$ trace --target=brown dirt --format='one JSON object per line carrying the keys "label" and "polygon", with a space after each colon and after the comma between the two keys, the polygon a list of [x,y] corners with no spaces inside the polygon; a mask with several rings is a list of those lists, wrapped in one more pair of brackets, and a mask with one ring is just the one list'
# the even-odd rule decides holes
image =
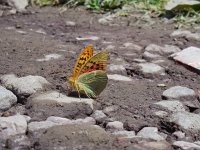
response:
{"label": "brown dirt", "polygon": [[[111,43],[117,47],[111,53],[116,53],[119,57],[123,58],[123,53],[119,48],[124,42],[132,42],[144,47],[152,43],[160,45],[169,44],[178,46],[181,48],[185,48],[189,46],[195,46],[200,47],[200,43],[191,40],[181,39],[182,38],[175,40],[169,36],[174,29],[174,24],[169,25],[159,23],[155,25],[145,27],[141,26],[104,26],[99,24],[97,19],[101,17],[101,14],[93,13],[85,10],[80,7],[75,9],[70,9],[61,14],[59,8],[55,8],[46,7],[41,9],[36,9],[35,13],[25,14],[19,14],[12,16],[5,16],[0,18],[0,75],[12,73],[19,75],[17,76],[35,75],[39,75],[44,77],[53,84],[52,89],[56,89],[59,90],[63,83],[66,82],[66,74],[70,73],[76,59],[77,55],[86,44],[94,44],[98,50],[104,48],[108,45],[102,42],[106,41]],[[162,79],[148,79],[135,75],[132,76],[134,82],[119,82],[110,80],[107,87],[97,100],[100,104],[100,108],[103,108],[114,105],[118,106],[117,111],[109,114],[109,116],[125,123],[127,129],[133,129],[137,131],[145,126],[156,126],[160,127],[159,120],[158,120],[152,116],[152,110],[149,106],[153,103],[160,100],[163,91],[169,87],[177,85],[186,86],[195,90],[199,89],[200,76],[196,73],[188,70],[182,66],[170,60],[165,66],[167,75]],[[37,62],[36,59],[41,58],[50,53],[57,53],[62,55],[63,57],[59,59],[43,62]],[[101,37],[99,41],[77,41],[75,37],[80,37],[90,35]],[[75,27],[66,26],[65,21],[73,21],[77,23]],[[34,32],[39,29],[43,29],[47,34],[42,34]],[[157,87],[161,82],[167,85],[166,87]],[[21,30],[27,32],[24,34],[17,32],[15,32]],[[141,54],[138,54],[137,58],[141,58]],[[8,29],[8,27],[14,27],[14,29]]]}

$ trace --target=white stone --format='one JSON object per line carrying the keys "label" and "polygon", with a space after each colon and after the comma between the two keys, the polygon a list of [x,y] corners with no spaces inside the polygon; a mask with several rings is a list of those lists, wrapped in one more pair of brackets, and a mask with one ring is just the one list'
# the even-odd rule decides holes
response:
{"label": "white stone", "polygon": [[99,37],[95,36],[86,36],[84,37],[77,37],[76,40],[81,41],[91,41],[89,40],[93,41],[96,41],[100,39]]}
{"label": "white stone", "polygon": [[17,103],[17,98],[12,92],[1,86],[0,87],[0,112],[1,110],[3,111],[7,110],[13,105]]}
{"label": "white stone", "polygon": [[124,65],[119,65],[111,64],[109,65],[108,66],[109,70],[113,72],[116,71],[125,71],[125,69]]}
{"label": "white stone", "polygon": [[124,129],[123,124],[122,122],[118,121],[114,121],[112,122],[108,122],[106,126],[107,129],[111,129],[122,130]]}
{"label": "white stone", "polygon": [[65,22],[66,26],[71,26],[72,27],[76,25],[76,23],[72,21],[67,21]]}
{"label": "white stone", "polygon": [[29,1],[28,3],[28,0],[7,0],[7,1],[9,5],[15,7],[18,11],[22,12],[20,11],[25,11],[25,9],[28,5]]}
{"label": "white stone", "polygon": [[19,115],[14,115],[16,116],[4,117],[0,117],[0,137],[4,139],[6,139],[10,137],[11,136],[13,136],[19,134],[25,134],[27,129],[27,122],[25,118],[23,117],[25,116]]}
{"label": "white stone", "polygon": [[111,134],[118,136],[116,137],[127,138],[134,138],[135,136],[135,131],[116,131]]}
{"label": "white stone", "polygon": [[192,150],[190,149],[200,150],[200,146],[196,144],[184,141],[175,141],[172,145],[176,147],[180,148],[184,150]]}
{"label": "white stone", "polygon": [[156,103],[153,104],[156,105],[163,107],[163,108],[173,112],[181,111],[185,111],[184,105],[179,101],[175,100],[162,100],[164,101],[160,101]]}
{"label": "white stone", "polygon": [[96,110],[92,115],[93,118],[94,116],[94,118],[97,122],[101,122],[106,119],[107,116],[103,113],[104,112],[100,110]]}
{"label": "white stone", "polygon": [[161,136],[158,131],[158,128],[156,127],[145,127],[137,133],[137,136],[140,136],[144,138],[152,139],[157,141],[161,141],[166,139],[166,136]]}
{"label": "white stone", "polygon": [[140,46],[133,43],[127,42],[123,44],[124,47],[129,50],[132,50],[132,52],[141,52],[143,48]]}
{"label": "white stone", "polygon": [[108,75],[108,78],[112,80],[121,81],[132,81],[132,79],[128,77],[117,74],[111,74],[113,75]]}
{"label": "white stone", "polygon": [[185,133],[181,131],[175,131],[172,135],[176,137],[177,139],[181,139],[185,138]]}
{"label": "white stone", "polygon": [[171,35],[173,37],[183,37],[188,39],[192,39],[198,41],[200,41],[200,33],[193,33],[189,31],[185,30],[178,30],[174,31]]}
{"label": "white stone", "polygon": [[177,113],[173,113],[170,118],[170,122],[172,122],[178,125],[182,128],[186,130],[194,132],[196,131],[200,131],[200,115],[198,114],[191,113],[187,112],[175,112]]}
{"label": "white stone", "polygon": [[147,51],[146,50],[143,54],[143,58],[149,61],[156,60],[161,58],[163,57],[158,54],[153,54]]}
{"label": "white stone", "polygon": [[37,131],[41,129],[47,129],[56,125],[59,125],[51,121],[40,121],[38,122],[30,122],[28,125],[28,132],[33,133],[35,131]]}
{"label": "white stone", "polygon": [[58,59],[62,57],[62,55],[58,54],[47,54],[49,55],[45,55],[45,57],[40,59],[37,59],[35,60],[40,62],[43,61],[47,61],[55,59]]}
{"label": "white stone", "polygon": [[155,115],[161,118],[164,118],[169,114],[165,111],[157,111],[153,113],[155,114]]}
{"label": "white stone", "polygon": [[200,70],[200,48],[194,47],[189,47],[185,49],[180,52],[176,53],[170,57],[173,57],[173,59],[187,65],[192,67],[198,70]]}
{"label": "white stone", "polygon": [[31,75],[23,77],[18,78],[13,74],[8,74],[10,75],[5,75],[1,76],[0,81],[1,79],[2,84],[7,88],[11,90],[16,92],[17,95],[26,95],[24,96],[30,95],[39,91],[43,89],[43,86],[51,84],[46,80],[46,79],[40,76],[33,76]]}
{"label": "white stone", "polygon": [[172,87],[168,89],[163,92],[162,96],[167,99],[180,99],[182,97],[187,97],[191,98],[189,97],[194,97],[196,96],[195,91],[186,87],[179,86],[176,86]]}

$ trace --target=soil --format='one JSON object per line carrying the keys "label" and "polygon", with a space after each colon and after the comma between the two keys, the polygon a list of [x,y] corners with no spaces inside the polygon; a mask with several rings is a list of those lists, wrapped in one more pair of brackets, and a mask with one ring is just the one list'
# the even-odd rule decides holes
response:
{"label": "soil", "polygon": [[[110,51],[110,55],[116,55],[116,57],[126,59],[120,46],[127,42],[131,42],[141,46],[144,48],[148,45],[152,43],[163,46],[166,44],[179,46],[182,49],[191,46],[200,47],[199,42],[182,38],[174,39],[169,36],[175,29],[176,24],[166,24],[159,22],[150,26],[146,26],[142,23],[136,26],[130,26],[121,24],[120,19],[116,22],[120,25],[109,26],[105,26],[98,23],[98,19],[102,17],[102,14],[88,11],[80,7],[73,9],[69,9],[61,13],[61,8],[53,7],[45,7],[40,9],[36,8],[31,8],[30,13],[24,14],[19,14],[0,17],[0,75],[13,73],[20,77],[28,75],[37,75],[45,77],[52,85],[51,90],[59,90],[62,92],[61,88],[66,81],[67,74],[70,74],[77,56],[82,48],[88,44],[93,44],[98,49],[106,48],[109,42],[117,48]],[[114,120],[122,121],[125,125],[126,129],[138,131],[145,126],[157,126],[161,131],[170,135],[174,131],[161,126],[159,119],[153,116],[153,110],[150,105],[162,99],[161,96],[163,91],[172,86],[185,86],[195,90],[200,89],[199,81],[200,77],[198,73],[189,70],[183,66],[169,59],[164,66],[166,70],[166,76],[151,79],[145,78],[136,74],[131,74],[132,82],[125,82],[109,80],[107,87],[103,92],[96,100],[99,104],[97,109],[103,109],[108,106],[116,105],[117,111],[108,114],[110,118],[114,118]],[[62,54],[61,58],[49,61],[38,62],[36,59],[44,58],[44,55],[52,53]],[[78,37],[83,37],[88,36],[97,36],[101,40],[93,41],[79,41],[75,39]],[[71,26],[66,25],[65,21],[74,21],[77,25]],[[142,53],[137,53],[136,58],[142,58]],[[157,84],[165,84],[167,87],[158,87]],[[39,30],[43,30],[46,34],[35,32]],[[121,21],[128,20],[129,18],[124,17]],[[134,63],[129,59],[128,64]],[[110,58],[108,64],[112,63]],[[108,69],[108,74],[112,73]],[[127,74],[126,72],[121,74]]]}

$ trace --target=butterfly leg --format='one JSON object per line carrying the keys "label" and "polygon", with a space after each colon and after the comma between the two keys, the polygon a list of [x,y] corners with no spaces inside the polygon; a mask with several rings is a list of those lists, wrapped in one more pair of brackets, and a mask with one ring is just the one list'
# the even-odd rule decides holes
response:
{"label": "butterfly leg", "polygon": [[78,85],[75,84],[76,89],[78,93],[78,95],[81,101],[80,93]]}

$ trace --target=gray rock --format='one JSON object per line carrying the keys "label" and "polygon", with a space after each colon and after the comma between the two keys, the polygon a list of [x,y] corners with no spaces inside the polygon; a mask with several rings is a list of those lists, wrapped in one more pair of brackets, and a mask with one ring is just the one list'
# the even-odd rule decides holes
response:
{"label": "gray rock", "polygon": [[118,16],[115,14],[107,14],[105,15],[97,21],[99,22],[99,23],[103,25],[112,25],[113,24],[113,20]]}
{"label": "gray rock", "polygon": [[168,113],[165,111],[158,111],[154,112],[155,115],[161,118],[164,118],[168,116]]}
{"label": "gray rock", "polygon": [[200,115],[192,113],[186,112],[177,112],[173,114],[172,114],[170,118],[170,122],[172,122],[178,125],[182,128],[188,131],[194,132],[199,131],[200,131],[200,125],[199,127],[200,121]]}
{"label": "gray rock", "polygon": [[56,91],[51,91],[44,93],[35,95],[30,98],[27,104],[27,108],[30,108],[28,114],[31,114],[28,116],[35,117],[43,117],[43,119],[44,119],[50,116],[56,116],[61,117],[74,118],[83,117],[87,116],[91,114],[93,110],[93,100],[88,98],[79,98],[69,97],[60,93]]}
{"label": "gray rock", "polygon": [[200,33],[193,33],[189,31],[185,30],[178,30],[174,31],[171,35],[171,37],[181,37],[194,40],[199,41],[200,41]]}
{"label": "gray rock", "polygon": [[143,48],[140,46],[133,43],[127,42],[128,43],[124,43],[123,45],[126,50],[131,50],[131,52],[141,52]]}
{"label": "gray rock", "polygon": [[108,122],[106,126],[107,129],[122,130],[124,129],[123,124],[122,122],[118,121],[114,121],[112,122]]}
{"label": "gray rock", "polygon": [[112,80],[121,81],[133,81],[131,78],[117,74],[111,74],[113,75],[108,75],[108,78]]}
{"label": "gray rock", "polygon": [[135,131],[115,131],[111,134],[118,136],[116,137],[125,138],[129,138],[127,139],[131,138],[134,138],[135,136]]}
{"label": "gray rock", "polygon": [[20,12],[21,12],[25,11],[26,7],[27,7],[29,2],[27,1],[29,0],[7,0],[8,4],[13,7],[15,8]]}
{"label": "gray rock", "polygon": [[196,98],[196,96],[195,91],[186,87],[179,86],[176,86],[172,87],[164,91],[162,95],[164,99],[179,99],[177,100],[183,99],[192,100]]}
{"label": "gray rock", "polygon": [[33,76],[31,75],[23,77],[18,78],[13,74],[9,74],[11,75],[5,75],[1,76],[0,80],[4,86],[12,91],[18,95],[16,96],[28,96],[39,91],[43,89],[43,87],[50,84],[46,79],[40,76]]}
{"label": "gray rock", "polygon": [[9,109],[10,107],[17,103],[17,98],[12,92],[1,86],[0,87],[0,111],[5,111]]}
{"label": "gray rock", "polygon": [[170,144],[168,142],[164,141],[150,141],[152,142],[146,141],[141,141],[143,142],[139,142],[139,144],[140,150],[171,150],[172,148]]}
{"label": "gray rock", "polygon": [[121,72],[125,72],[125,68],[124,65],[122,65],[110,64],[109,66],[108,64],[108,69],[112,72],[116,73]]}
{"label": "gray rock", "polygon": [[107,117],[103,112],[104,111],[98,110],[96,110],[92,115],[92,116],[96,121],[100,123],[104,121]]}
{"label": "gray rock", "polygon": [[136,66],[138,69],[138,73],[141,74],[145,77],[149,78],[153,78],[158,76],[162,76],[165,75],[165,69],[162,67],[156,64],[150,63],[141,63]]}
{"label": "gray rock", "polygon": [[145,52],[150,52],[148,53],[164,56],[168,56],[174,53],[182,51],[181,50],[179,47],[171,45],[166,45],[163,47],[159,46],[155,44],[151,44],[149,45],[145,48]]}
{"label": "gray rock", "polygon": [[99,37],[95,36],[87,36],[83,37],[77,37],[76,40],[81,41],[96,41],[100,39]]}
{"label": "gray rock", "polygon": [[184,105],[179,101],[175,100],[163,100],[165,101],[160,101],[156,103],[154,103],[154,105],[159,106],[160,106],[160,107],[172,112],[183,111],[185,111]]}
{"label": "gray rock", "polygon": [[119,108],[119,106],[115,105],[111,105],[113,106],[108,106],[103,109],[103,111],[105,114],[109,114],[118,110]]}
{"label": "gray rock", "polygon": [[161,141],[166,139],[167,137],[167,135],[163,135],[159,134],[158,129],[157,127],[145,127],[137,133],[137,136],[142,136],[140,137],[151,139],[157,141]]}
{"label": "gray rock", "polygon": [[33,121],[35,122],[30,122],[28,125],[28,132],[31,133],[32,133],[39,130],[46,129],[47,129],[54,126],[58,125],[58,124],[51,121],[42,121],[36,122],[38,121]]}
{"label": "gray rock", "polygon": [[27,122],[25,118],[23,117],[25,116],[19,115],[14,115],[16,116],[4,117],[0,117],[0,137],[3,139],[7,139],[12,136],[19,134],[25,134],[27,129]]}
{"label": "gray rock", "polygon": [[158,54],[153,54],[147,51],[145,51],[142,56],[144,56],[142,57],[148,61],[150,61],[160,59],[162,58],[162,56]]}
{"label": "gray rock", "polygon": [[125,66],[127,65],[126,61],[124,59],[120,58],[116,58],[116,56],[112,56],[110,57],[112,64],[108,65],[108,67],[109,71],[113,73],[117,73],[122,74],[126,72]]}
{"label": "gray rock", "polygon": [[200,150],[200,146],[196,144],[184,141],[175,141],[172,145],[177,148],[181,148],[183,150],[192,150],[190,149]]}
{"label": "gray rock", "polygon": [[76,23],[72,21],[65,21],[66,26],[70,26],[71,27],[76,26]]}
{"label": "gray rock", "polygon": [[172,135],[176,137],[178,140],[186,138],[185,137],[185,133],[181,131],[175,131]]}
{"label": "gray rock", "polygon": [[140,63],[145,63],[147,61],[143,59],[133,59],[133,62]]}
{"label": "gray rock", "polygon": [[15,135],[17,136],[12,136],[12,137],[8,139],[7,143],[7,147],[12,150],[21,150],[30,149],[31,145],[31,143],[29,139],[26,135]]}

